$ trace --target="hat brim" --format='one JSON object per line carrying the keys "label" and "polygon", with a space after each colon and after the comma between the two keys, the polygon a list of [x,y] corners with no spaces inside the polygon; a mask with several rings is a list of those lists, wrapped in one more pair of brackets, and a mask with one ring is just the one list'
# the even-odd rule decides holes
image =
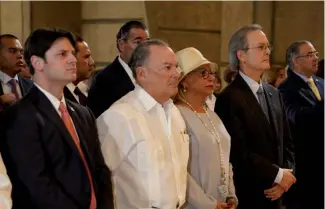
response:
{"label": "hat brim", "polygon": [[191,67],[193,68],[190,69],[180,77],[179,82],[180,82],[190,73],[201,66],[207,64],[211,64],[213,63],[207,60],[205,60],[203,61],[197,65]]}

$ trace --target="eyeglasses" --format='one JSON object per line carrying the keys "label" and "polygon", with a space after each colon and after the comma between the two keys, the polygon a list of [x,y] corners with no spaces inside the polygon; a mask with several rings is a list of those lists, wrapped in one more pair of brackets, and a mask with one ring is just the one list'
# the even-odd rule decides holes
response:
{"label": "eyeglasses", "polygon": [[319,54],[317,51],[313,51],[315,52],[310,52],[305,55],[296,56],[296,58],[302,58],[306,57],[310,59],[314,57],[318,58]]}
{"label": "eyeglasses", "polygon": [[259,49],[261,51],[266,51],[267,48],[270,52],[271,51],[273,50],[273,46],[271,45],[258,45],[260,46],[252,47],[248,47],[243,49],[243,50],[247,50],[246,51],[250,49]]}
{"label": "eyeglasses", "polygon": [[216,73],[214,72],[212,72],[208,70],[203,68],[204,69],[198,69],[198,73],[199,71],[203,79],[207,79],[209,76],[210,75],[214,77],[215,78],[216,77]]}

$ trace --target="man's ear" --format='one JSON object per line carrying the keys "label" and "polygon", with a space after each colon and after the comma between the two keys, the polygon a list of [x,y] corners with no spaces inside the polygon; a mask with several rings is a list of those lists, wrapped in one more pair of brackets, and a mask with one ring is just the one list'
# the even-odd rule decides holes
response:
{"label": "man's ear", "polygon": [[299,65],[299,61],[300,63],[299,59],[298,59],[295,57],[293,57],[291,62],[295,65]]}
{"label": "man's ear", "polygon": [[236,53],[236,55],[239,61],[243,62],[241,63],[246,63],[246,54],[244,50],[238,50]]}
{"label": "man's ear", "polygon": [[141,66],[139,67],[137,67],[136,70],[136,77],[138,80],[142,80],[146,78],[147,76],[147,69],[145,67]]}
{"label": "man's ear", "polygon": [[30,59],[31,61],[31,63],[35,71],[36,73],[36,71],[40,72],[43,71],[44,65],[45,63],[43,58],[33,55]]}
{"label": "man's ear", "polygon": [[187,89],[189,85],[189,81],[188,76],[185,76],[180,83],[181,86],[185,89]]}
{"label": "man's ear", "polygon": [[125,41],[120,39],[119,41],[118,39],[118,43],[117,41],[119,51],[122,52],[124,51],[124,47]]}

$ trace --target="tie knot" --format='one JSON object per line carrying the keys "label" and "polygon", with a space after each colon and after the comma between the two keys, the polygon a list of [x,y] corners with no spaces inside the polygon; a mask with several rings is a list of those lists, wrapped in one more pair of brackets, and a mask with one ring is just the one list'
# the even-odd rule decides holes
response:
{"label": "tie knot", "polygon": [[313,80],[311,76],[307,81],[310,85],[311,84],[313,83]]}
{"label": "tie knot", "polygon": [[59,110],[61,113],[62,114],[67,112],[67,109],[64,103],[62,101],[61,103],[60,101]]}
{"label": "tie knot", "polygon": [[77,86],[74,90],[74,93],[77,95],[83,94],[79,88]]}
{"label": "tie knot", "polygon": [[263,94],[264,93],[263,90],[262,86],[259,86],[258,91],[257,89],[257,94]]}
{"label": "tie knot", "polygon": [[11,79],[8,83],[12,86],[16,86],[17,81],[15,80],[17,79]]}

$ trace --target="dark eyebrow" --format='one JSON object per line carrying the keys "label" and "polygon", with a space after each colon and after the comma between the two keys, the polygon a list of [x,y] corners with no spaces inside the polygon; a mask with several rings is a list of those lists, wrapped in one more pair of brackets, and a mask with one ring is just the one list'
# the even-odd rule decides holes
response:
{"label": "dark eyebrow", "polygon": [[[63,50],[59,50],[59,53],[65,52],[69,52],[69,50],[67,50],[61,49]],[[75,53],[75,50],[70,51],[73,53]]]}
{"label": "dark eyebrow", "polygon": [[136,37],[132,40],[136,41],[134,40],[143,40],[143,38],[139,36],[140,37]]}
{"label": "dark eyebrow", "polygon": [[173,64],[168,62],[164,62],[163,65],[173,65]]}
{"label": "dark eyebrow", "polygon": [[270,45],[270,43],[265,43],[261,42],[256,44],[258,46],[266,45]]}
{"label": "dark eyebrow", "polygon": [[16,50],[24,50],[22,48],[18,47],[10,47],[7,49]]}
{"label": "dark eyebrow", "polygon": [[318,51],[311,51],[306,54],[311,54],[316,52]]}

